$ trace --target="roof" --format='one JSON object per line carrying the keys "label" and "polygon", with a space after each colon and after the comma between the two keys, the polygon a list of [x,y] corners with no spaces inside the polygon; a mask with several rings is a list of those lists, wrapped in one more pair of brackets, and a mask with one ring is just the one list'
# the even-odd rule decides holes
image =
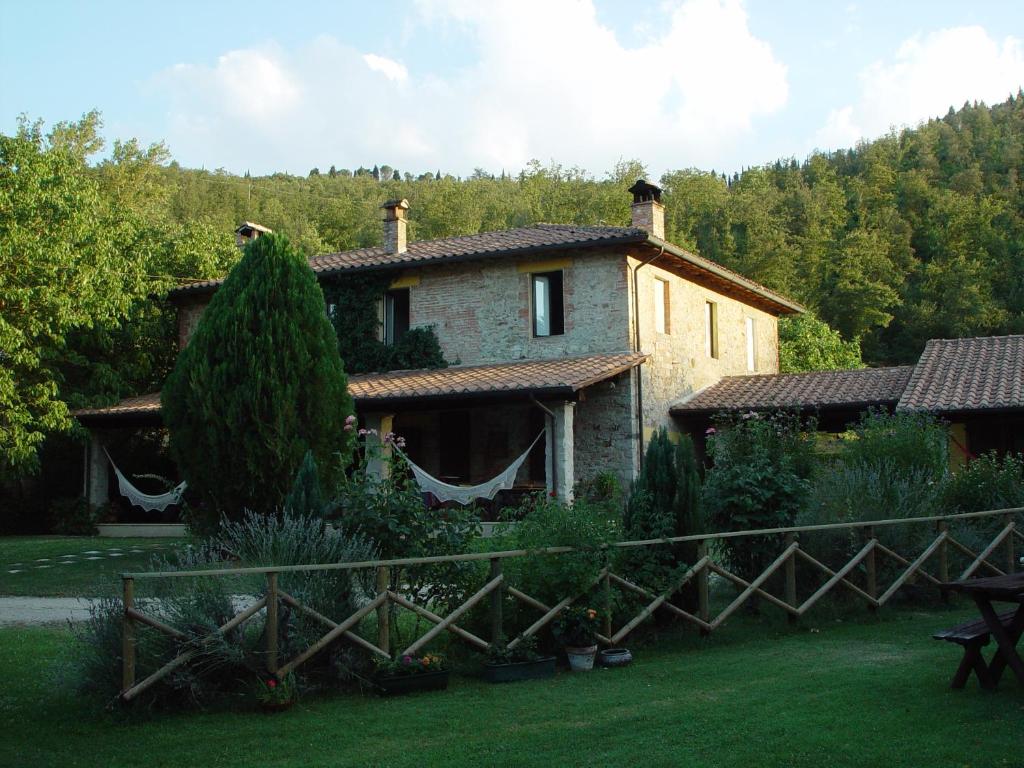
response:
{"label": "roof", "polygon": [[[432,369],[397,371],[349,376],[349,392],[361,407],[401,401],[412,401],[498,397],[514,394],[571,397],[580,390],[620,374],[644,362],[648,358],[644,354],[625,352],[548,360],[534,360]],[[160,411],[160,392],[126,399],[111,407],[79,410],[73,414],[84,421],[94,421],[133,417],[158,415]]]}
{"label": "roof", "polygon": [[911,377],[914,366],[893,367],[786,374],[737,376],[726,377],[715,384],[699,391],[687,399],[672,406],[671,412],[682,416],[740,410],[765,410],[779,408],[812,409],[819,408],[852,408],[886,404],[895,405]]}
{"label": "roof", "polygon": [[[706,277],[717,288],[736,289],[775,312],[784,314],[802,312],[804,308],[781,295],[720,265],[650,235],[645,229],[634,227],[586,226],[551,224],[538,224],[533,226],[487,232],[471,235],[410,242],[403,253],[390,253],[382,245],[309,257],[309,265],[320,278],[352,270],[370,270],[513,256],[572,248],[603,247],[618,245],[645,245],[659,250],[665,266],[678,264],[689,266],[691,277]],[[192,282],[172,290],[171,296],[212,293],[224,279]]]}
{"label": "roof", "polygon": [[598,354],[572,358],[508,362],[427,370],[397,371],[379,374],[353,375],[349,377],[349,391],[359,404],[405,399],[443,398],[503,394],[518,392],[571,395],[586,387],[611,378],[642,363],[648,357],[644,354],[624,352],[612,354]]}
{"label": "roof", "polygon": [[905,411],[958,412],[1024,409],[1024,335],[1004,336],[955,339],[933,339],[928,342],[899,401],[897,408]]}

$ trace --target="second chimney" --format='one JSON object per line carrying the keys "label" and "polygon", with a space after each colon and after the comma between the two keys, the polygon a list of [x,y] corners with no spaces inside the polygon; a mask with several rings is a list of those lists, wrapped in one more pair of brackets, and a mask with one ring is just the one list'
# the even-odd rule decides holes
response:
{"label": "second chimney", "polygon": [[650,235],[663,240],[665,235],[664,207],[661,201],[662,189],[640,178],[628,191],[634,195],[631,209],[632,217],[632,226],[638,228],[646,230]]}
{"label": "second chimney", "polygon": [[384,243],[385,251],[389,254],[398,254],[405,253],[407,249],[407,227],[406,212],[409,208],[409,202],[405,199],[387,200],[381,207],[385,211],[384,224]]}

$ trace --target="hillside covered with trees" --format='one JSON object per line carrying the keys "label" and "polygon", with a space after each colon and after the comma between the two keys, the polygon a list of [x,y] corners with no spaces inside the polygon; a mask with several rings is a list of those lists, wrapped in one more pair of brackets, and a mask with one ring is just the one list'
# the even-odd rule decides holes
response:
{"label": "hillside covered with trees", "polygon": [[[440,169],[406,172],[382,164],[354,170],[312,169],[308,175],[238,176],[224,172],[181,168],[162,145],[144,148],[134,141],[118,142],[102,161],[99,114],[92,113],[75,123],[58,124],[48,133],[26,121],[14,136],[0,136],[0,336],[5,364],[0,375],[0,430],[8,447],[0,458],[0,477],[33,465],[35,450],[45,434],[68,428],[68,407],[102,403],[159,387],[176,354],[170,307],[152,299],[177,282],[224,274],[238,258],[231,232],[241,220],[255,221],[287,234],[300,250],[313,254],[380,243],[380,202],[393,197],[409,198],[411,238],[424,239],[546,222],[627,225],[630,217],[628,187],[646,172],[641,160],[622,163],[601,177],[581,169],[535,163],[516,175],[481,171],[459,179]],[[798,300],[850,341],[859,343],[868,364],[913,362],[928,338],[1024,332],[1024,92],[998,105],[969,104],[931,121],[840,152],[779,161],[729,176],[692,168],[664,174],[667,237]]]}

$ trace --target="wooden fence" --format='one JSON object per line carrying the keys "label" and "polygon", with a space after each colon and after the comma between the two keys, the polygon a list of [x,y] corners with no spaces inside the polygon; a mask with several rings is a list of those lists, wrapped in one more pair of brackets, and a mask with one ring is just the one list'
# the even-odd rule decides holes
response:
{"label": "wooden fence", "polygon": [[[445,631],[485,652],[491,643],[457,624],[461,618],[487,598],[489,605],[491,642],[504,637],[503,598],[507,595],[537,612],[537,619],[517,632],[508,645],[511,649],[552,622],[564,609],[596,587],[602,590],[605,607],[601,644],[615,646],[658,610],[668,611],[706,633],[715,631],[748,600],[756,596],[783,610],[793,622],[813,608],[826,594],[841,586],[874,610],[886,603],[913,579],[939,588],[952,579],[967,579],[983,571],[999,575],[1017,570],[1015,539],[1024,539],[1014,517],[1024,511],[1024,507],[962,514],[742,531],[613,543],[605,546],[605,565],[584,591],[548,605],[509,584],[502,570],[505,559],[541,555],[557,556],[575,551],[570,547],[559,547],[359,562],[209,570],[123,573],[123,658],[122,699],[128,701],[195,657],[199,650],[183,632],[141,611],[133,599],[136,580],[233,576],[260,574],[266,578],[266,594],[237,614],[216,631],[223,635],[264,612],[267,672],[283,677],[332,644],[344,639],[382,658],[391,659],[389,607],[395,605],[412,612],[435,625],[397,655],[414,654]],[[393,570],[409,566],[487,560],[491,568],[485,584],[444,618],[391,588]],[[376,569],[376,595],[351,615],[338,622],[305,605],[279,587],[278,578],[282,572]],[[699,559],[667,590],[657,593],[611,571],[612,550],[660,546],[694,541]],[[781,538],[783,547],[779,555],[751,582],[715,562],[715,542],[745,537]],[[324,625],[326,633],[301,653],[287,660],[279,659],[278,638],[279,607],[282,603]],[[832,531],[858,532],[865,544],[844,564],[835,571],[800,547],[799,535]],[[182,652],[141,681],[135,680],[136,634],[142,624],[180,641]],[[876,536],[877,529],[903,525],[934,526],[935,537],[920,553],[905,556],[882,544]],[[1000,524],[999,530],[982,550],[977,553],[950,534],[950,523],[986,520]],[[616,630],[613,626],[612,590],[630,591],[647,601],[643,608]],[[708,583],[713,574],[735,585],[738,594],[712,617]],[[697,613],[688,612],[669,600],[688,583],[696,582]],[[800,602],[797,589],[798,564],[804,566],[800,573],[816,573],[815,590]],[[878,583],[879,557],[895,563],[899,573],[884,589]],[[375,643],[356,633],[360,623],[374,611],[377,615],[377,637]],[[780,597],[764,588],[771,578],[782,571],[783,593]],[[960,573],[950,573],[950,552],[957,552],[967,565]],[[924,568],[931,560],[935,573]]]}

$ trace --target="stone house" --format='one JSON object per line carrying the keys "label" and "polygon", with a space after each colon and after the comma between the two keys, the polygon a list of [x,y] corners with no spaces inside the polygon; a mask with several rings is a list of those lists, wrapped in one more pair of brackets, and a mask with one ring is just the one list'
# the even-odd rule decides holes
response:
{"label": "stone house", "polygon": [[[575,482],[609,470],[627,484],[638,471],[646,443],[657,428],[679,429],[670,407],[728,376],[778,373],[778,317],[803,311],[796,303],[734,272],[666,241],[660,188],[641,180],[633,188],[631,227],[583,226],[548,224],[427,241],[408,241],[406,200],[384,203],[384,245],[311,257],[309,263],[323,286],[351,274],[373,271],[391,276],[390,286],[379,302],[381,340],[391,344],[410,328],[433,327],[449,368],[349,376],[361,424],[405,436],[410,458],[430,474],[452,484],[476,484],[502,471],[543,432],[515,480],[519,489],[548,489],[560,497],[571,498]],[[159,392],[104,408],[78,411],[77,418],[93,432],[86,492],[93,504],[107,499],[109,471],[101,450],[105,430],[159,425]],[[179,310],[179,343],[185,346],[220,280],[181,286],[170,294]],[[261,235],[265,229],[246,221],[238,230],[239,243]]]}

